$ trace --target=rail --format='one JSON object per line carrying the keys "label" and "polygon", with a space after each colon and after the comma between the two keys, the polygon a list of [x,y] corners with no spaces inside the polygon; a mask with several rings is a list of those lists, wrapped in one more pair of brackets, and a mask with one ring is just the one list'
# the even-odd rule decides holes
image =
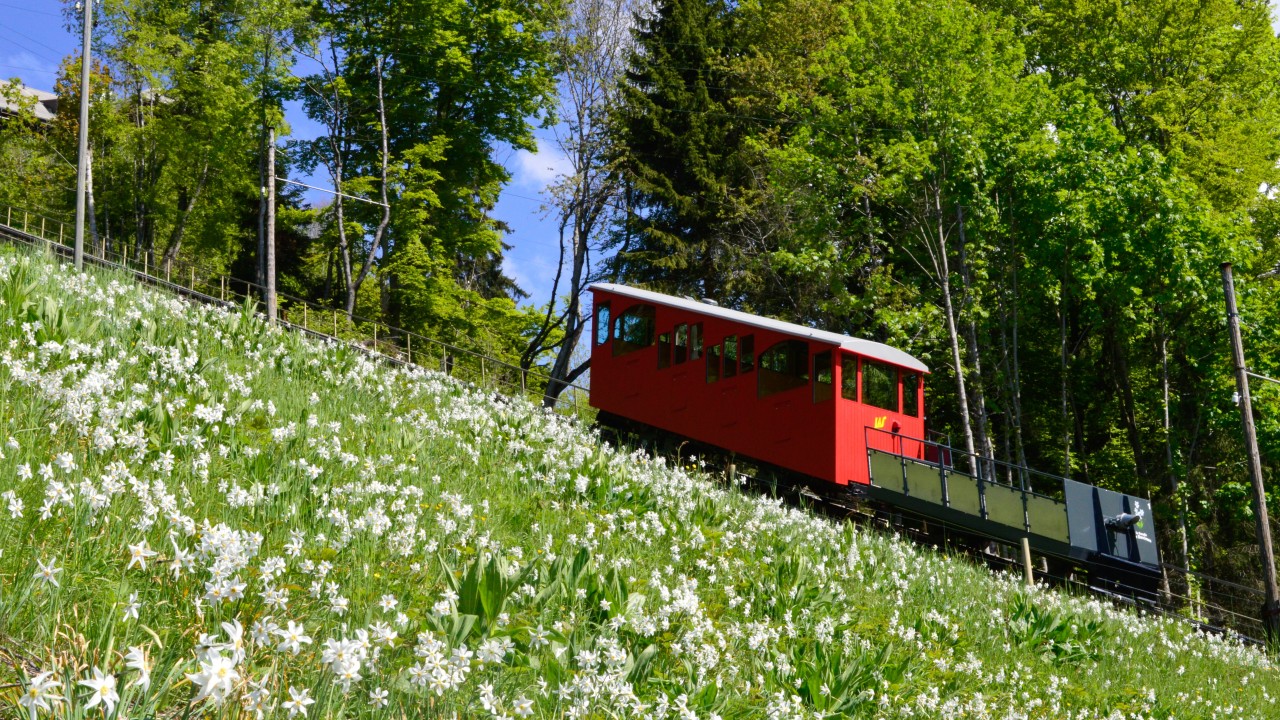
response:
{"label": "rail", "polygon": [[[476,385],[542,403],[549,396],[547,389],[553,382],[565,388],[557,397],[556,409],[566,414],[589,418],[588,388],[574,383],[554,380],[547,374],[533,368],[525,368],[494,356],[495,347],[463,347],[363,316],[277,291],[279,322],[315,337],[350,344],[400,364],[435,369]],[[235,305],[264,298],[266,290],[261,284],[219,273],[208,263],[179,260],[156,262],[152,253],[135,253],[130,257],[130,246],[101,236],[96,244],[86,243],[84,254],[86,261],[99,266],[125,271],[141,282],[175,291],[201,301]],[[72,249],[71,221],[25,208],[7,205],[0,210],[0,235],[11,241],[34,247],[43,246],[65,257]]]}

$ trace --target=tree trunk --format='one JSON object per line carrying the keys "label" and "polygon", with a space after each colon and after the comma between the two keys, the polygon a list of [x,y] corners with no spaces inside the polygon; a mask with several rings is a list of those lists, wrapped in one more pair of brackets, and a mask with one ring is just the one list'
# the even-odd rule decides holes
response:
{"label": "tree trunk", "polygon": [[359,273],[351,282],[348,288],[346,311],[349,317],[353,316],[356,300],[360,287],[368,275],[380,249],[390,218],[388,198],[389,132],[387,125],[383,81],[383,60],[380,56],[375,59],[375,68],[377,83],[377,99],[381,147],[380,170],[380,198],[383,208],[382,217],[374,235],[373,241]]}
{"label": "tree trunk", "polygon": [[186,222],[197,203],[207,182],[209,167],[207,161],[202,169],[195,189],[189,193],[185,187],[179,187],[179,212],[165,251],[162,258],[162,262],[166,275],[170,272],[172,265],[179,253],[184,235]]}
{"label": "tree trunk", "polygon": [[976,460],[974,437],[970,419],[970,411],[962,362],[960,341],[953,307],[945,223],[942,213],[940,198],[940,193],[935,191],[935,209],[937,213],[938,276],[940,284],[952,363],[954,369],[956,382],[958,411],[971,470],[975,475],[979,475],[979,465]]}
{"label": "tree trunk", "polygon": [[[966,241],[963,210],[961,207],[958,211],[959,221],[959,234],[958,249],[961,279],[963,284],[962,312],[968,316],[965,324],[967,349],[973,374],[972,387],[976,424],[975,429],[975,445],[982,457],[987,460],[994,460],[994,450],[987,430],[988,424],[988,415],[985,403],[980,349],[977,338],[976,322],[973,318],[972,306],[974,302],[966,255]],[[991,463],[986,477],[995,479],[994,463]]]}

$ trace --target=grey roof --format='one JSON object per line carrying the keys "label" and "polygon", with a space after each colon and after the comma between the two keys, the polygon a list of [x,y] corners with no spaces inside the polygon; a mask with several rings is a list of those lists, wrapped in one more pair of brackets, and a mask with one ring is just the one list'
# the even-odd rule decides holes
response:
{"label": "grey roof", "polygon": [[833,344],[857,354],[921,372],[929,372],[928,367],[910,354],[882,343],[857,338],[763,317],[686,298],[677,297],[614,283],[594,283],[590,287],[649,302],[697,312],[735,322],[791,335]]}
{"label": "grey roof", "polygon": [[[53,93],[28,87],[20,84],[18,88],[19,93],[35,101],[30,108],[37,119],[43,121],[51,121],[57,108],[58,100],[57,96]],[[0,113],[15,114],[19,107],[9,102],[0,94]],[[0,80],[0,85],[6,86],[10,85],[9,81]]]}

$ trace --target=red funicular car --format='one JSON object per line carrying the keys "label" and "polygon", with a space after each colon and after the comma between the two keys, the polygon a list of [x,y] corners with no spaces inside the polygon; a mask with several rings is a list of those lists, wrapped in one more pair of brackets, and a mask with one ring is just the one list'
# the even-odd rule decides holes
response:
{"label": "red funicular car", "polygon": [[[909,354],[883,344],[765,318],[692,300],[616,284],[592,284],[594,306],[590,403],[601,411],[821,480],[840,484],[869,482],[867,437],[884,438],[896,447],[874,448],[919,458],[925,449],[914,438],[924,438],[924,376],[929,368]],[[866,427],[888,432],[867,432]]]}

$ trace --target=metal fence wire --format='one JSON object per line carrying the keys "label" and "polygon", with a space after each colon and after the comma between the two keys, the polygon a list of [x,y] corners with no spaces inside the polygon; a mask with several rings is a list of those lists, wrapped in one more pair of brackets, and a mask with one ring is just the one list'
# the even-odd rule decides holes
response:
{"label": "metal fence wire", "polygon": [[[277,291],[279,323],[312,336],[353,345],[395,363],[436,370],[472,384],[536,402],[545,401],[552,378],[538,367],[526,369],[494,356],[495,348],[485,346],[483,338],[471,338],[471,347],[443,341],[356,314],[349,315],[343,310]],[[209,262],[156,259],[153,253],[138,253],[128,245],[101,236],[96,243],[85,243],[84,260],[97,266],[125,271],[141,282],[173,291],[199,301],[234,306],[264,299],[266,288],[254,282],[225,275]],[[0,235],[11,242],[45,249],[62,258],[72,257],[70,222],[25,208],[0,205]],[[579,384],[560,382],[564,389],[557,397],[556,410],[569,415],[590,418],[587,388]]]}

